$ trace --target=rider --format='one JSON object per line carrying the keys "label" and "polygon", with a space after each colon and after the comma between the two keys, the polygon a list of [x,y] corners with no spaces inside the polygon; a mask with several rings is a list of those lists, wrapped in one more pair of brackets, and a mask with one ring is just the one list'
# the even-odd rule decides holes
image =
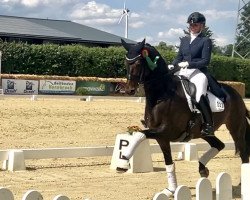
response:
{"label": "rider", "polygon": [[172,63],[172,65],[168,65],[168,68],[171,69],[178,65],[182,69],[175,74],[180,75],[185,77],[195,84],[196,88],[196,107],[200,110],[204,122],[202,125],[201,136],[214,136],[214,129],[211,109],[208,102],[206,95],[208,84],[208,80],[206,76],[207,72],[207,67],[210,61],[211,57],[212,45],[212,41],[202,33],[205,27],[206,20],[203,14],[198,12],[194,12],[188,17],[187,22],[189,25],[189,31],[190,35],[188,35],[182,38],[181,39],[179,51],[175,59]]}

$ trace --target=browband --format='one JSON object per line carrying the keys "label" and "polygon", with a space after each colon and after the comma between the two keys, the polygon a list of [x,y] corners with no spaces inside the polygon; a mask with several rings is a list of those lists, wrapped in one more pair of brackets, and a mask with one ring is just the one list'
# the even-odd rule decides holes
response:
{"label": "browband", "polygon": [[126,56],[126,60],[130,63],[132,63],[136,61],[140,56],[141,58],[141,54],[137,55],[136,57],[132,58],[131,59]]}

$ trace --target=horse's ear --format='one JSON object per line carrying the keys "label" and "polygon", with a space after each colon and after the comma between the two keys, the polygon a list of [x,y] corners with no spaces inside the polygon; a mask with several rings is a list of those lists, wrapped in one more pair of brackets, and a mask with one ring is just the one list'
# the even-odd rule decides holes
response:
{"label": "horse's ear", "polygon": [[141,43],[140,41],[140,45],[139,49],[142,49],[145,45],[145,39],[146,41],[145,37],[144,39]]}
{"label": "horse's ear", "polygon": [[144,46],[145,44],[146,39],[145,37],[141,43],[143,43]]}
{"label": "horse's ear", "polygon": [[128,51],[129,51],[130,47],[131,46],[127,43],[122,39],[121,38],[121,43],[124,48]]}

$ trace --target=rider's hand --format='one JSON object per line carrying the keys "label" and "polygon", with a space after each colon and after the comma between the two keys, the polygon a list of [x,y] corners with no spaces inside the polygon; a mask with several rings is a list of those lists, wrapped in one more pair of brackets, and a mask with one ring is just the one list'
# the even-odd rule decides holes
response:
{"label": "rider's hand", "polygon": [[189,64],[186,60],[185,62],[181,62],[177,65],[182,68],[186,68],[190,65]]}
{"label": "rider's hand", "polygon": [[174,65],[170,64],[169,66],[168,64],[168,69],[171,70],[173,70],[175,68]]}

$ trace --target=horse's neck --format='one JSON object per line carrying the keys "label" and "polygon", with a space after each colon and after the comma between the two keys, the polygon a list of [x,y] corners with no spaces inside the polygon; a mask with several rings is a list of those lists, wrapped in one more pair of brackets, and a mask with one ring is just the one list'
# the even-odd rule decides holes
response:
{"label": "horse's neck", "polygon": [[165,76],[160,77],[152,79],[146,83],[144,85],[145,94],[146,98],[150,105],[154,106],[155,105],[160,101],[165,100],[172,98],[175,94],[175,92],[176,84],[174,80],[166,74]]}
{"label": "horse's neck", "polygon": [[149,107],[153,108],[155,105],[161,101],[165,101],[169,99],[173,99],[172,100],[176,99],[180,99],[184,100],[184,104],[186,102],[185,97],[185,95],[183,91],[181,83],[178,78],[173,75],[167,75],[167,77],[166,78],[162,77],[164,78],[155,79],[155,81],[150,84],[150,81],[148,84],[144,84],[144,86],[146,101]]}

